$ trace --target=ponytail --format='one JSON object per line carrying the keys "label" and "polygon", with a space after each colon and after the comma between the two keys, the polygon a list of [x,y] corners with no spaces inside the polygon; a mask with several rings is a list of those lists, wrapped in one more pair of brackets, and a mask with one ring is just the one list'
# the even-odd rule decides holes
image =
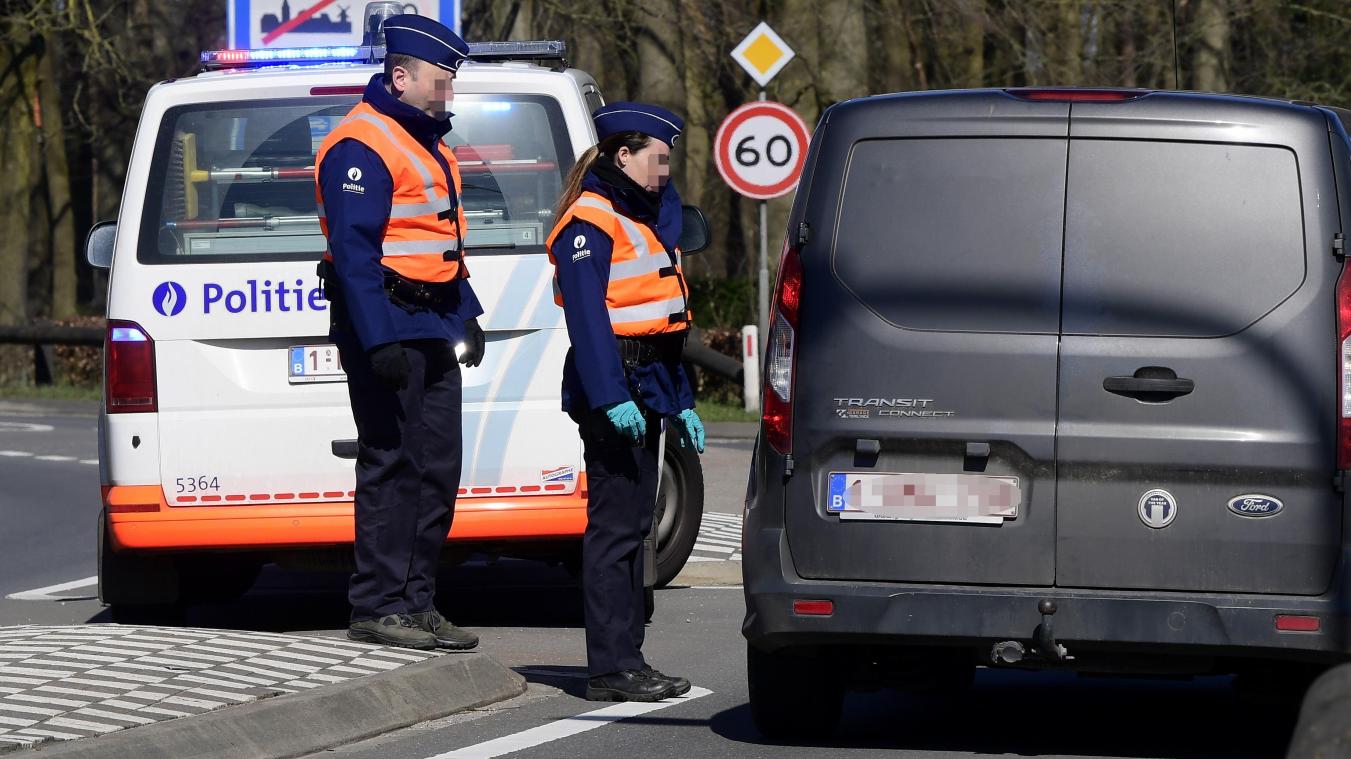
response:
{"label": "ponytail", "polygon": [[561,221],[563,217],[580,196],[582,181],[600,155],[599,146],[591,146],[578,160],[569,172],[563,184],[562,194],[555,208],[555,219]]}
{"label": "ponytail", "polygon": [[615,153],[622,147],[626,147],[633,153],[648,146],[652,138],[647,135],[634,131],[612,134],[598,145],[590,148],[581,156],[565,178],[562,194],[555,208],[555,222],[563,221],[563,217],[580,196],[582,181],[597,161],[603,157],[611,162]]}

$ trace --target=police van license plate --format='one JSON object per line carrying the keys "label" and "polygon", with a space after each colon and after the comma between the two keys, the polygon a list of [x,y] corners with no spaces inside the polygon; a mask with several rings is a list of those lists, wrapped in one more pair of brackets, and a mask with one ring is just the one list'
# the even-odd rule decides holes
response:
{"label": "police van license plate", "polygon": [[289,383],[294,384],[329,382],[344,382],[347,378],[340,361],[339,352],[335,345],[314,345],[292,346],[289,350]]}
{"label": "police van license plate", "polygon": [[924,473],[868,473],[832,472],[829,477],[827,512],[838,515],[841,520],[877,521],[913,521],[997,524],[1017,517],[1021,496],[1018,477]]}

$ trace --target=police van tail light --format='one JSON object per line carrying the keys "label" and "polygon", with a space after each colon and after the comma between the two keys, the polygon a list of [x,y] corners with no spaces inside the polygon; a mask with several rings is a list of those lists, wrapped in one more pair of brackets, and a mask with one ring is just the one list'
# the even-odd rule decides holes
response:
{"label": "police van tail light", "polygon": [[781,454],[792,454],[792,396],[795,378],[796,338],[802,281],[802,271],[798,250],[785,242],[775,292],[775,305],[769,332],[764,371],[763,414],[762,418],[767,442]]}
{"label": "police van tail light", "polygon": [[157,411],[157,397],[153,339],[135,322],[111,320],[107,324],[105,344],[105,400],[107,413],[152,413]]}

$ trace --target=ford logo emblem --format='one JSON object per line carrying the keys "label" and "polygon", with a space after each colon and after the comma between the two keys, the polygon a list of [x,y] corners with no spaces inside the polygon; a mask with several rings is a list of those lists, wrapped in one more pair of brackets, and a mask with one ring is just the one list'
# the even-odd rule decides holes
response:
{"label": "ford logo emblem", "polygon": [[1257,518],[1274,516],[1283,510],[1284,506],[1281,500],[1268,496],[1253,494],[1236,496],[1227,503],[1230,511],[1242,517]]}

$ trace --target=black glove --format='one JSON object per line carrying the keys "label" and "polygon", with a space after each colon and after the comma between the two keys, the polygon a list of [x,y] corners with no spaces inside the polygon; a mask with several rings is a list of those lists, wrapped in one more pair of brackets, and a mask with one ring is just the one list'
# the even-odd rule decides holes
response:
{"label": "black glove", "polygon": [[368,351],[369,358],[373,373],[392,390],[397,391],[404,390],[408,385],[411,368],[404,349],[400,343],[394,342],[378,346]]}
{"label": "black glove", "polygon": [[459,361],[469,367],[475,367],[480,364],[484,356],[486,344],[485,334],[478,324],[476,318],[465,322],[465,350]]}

